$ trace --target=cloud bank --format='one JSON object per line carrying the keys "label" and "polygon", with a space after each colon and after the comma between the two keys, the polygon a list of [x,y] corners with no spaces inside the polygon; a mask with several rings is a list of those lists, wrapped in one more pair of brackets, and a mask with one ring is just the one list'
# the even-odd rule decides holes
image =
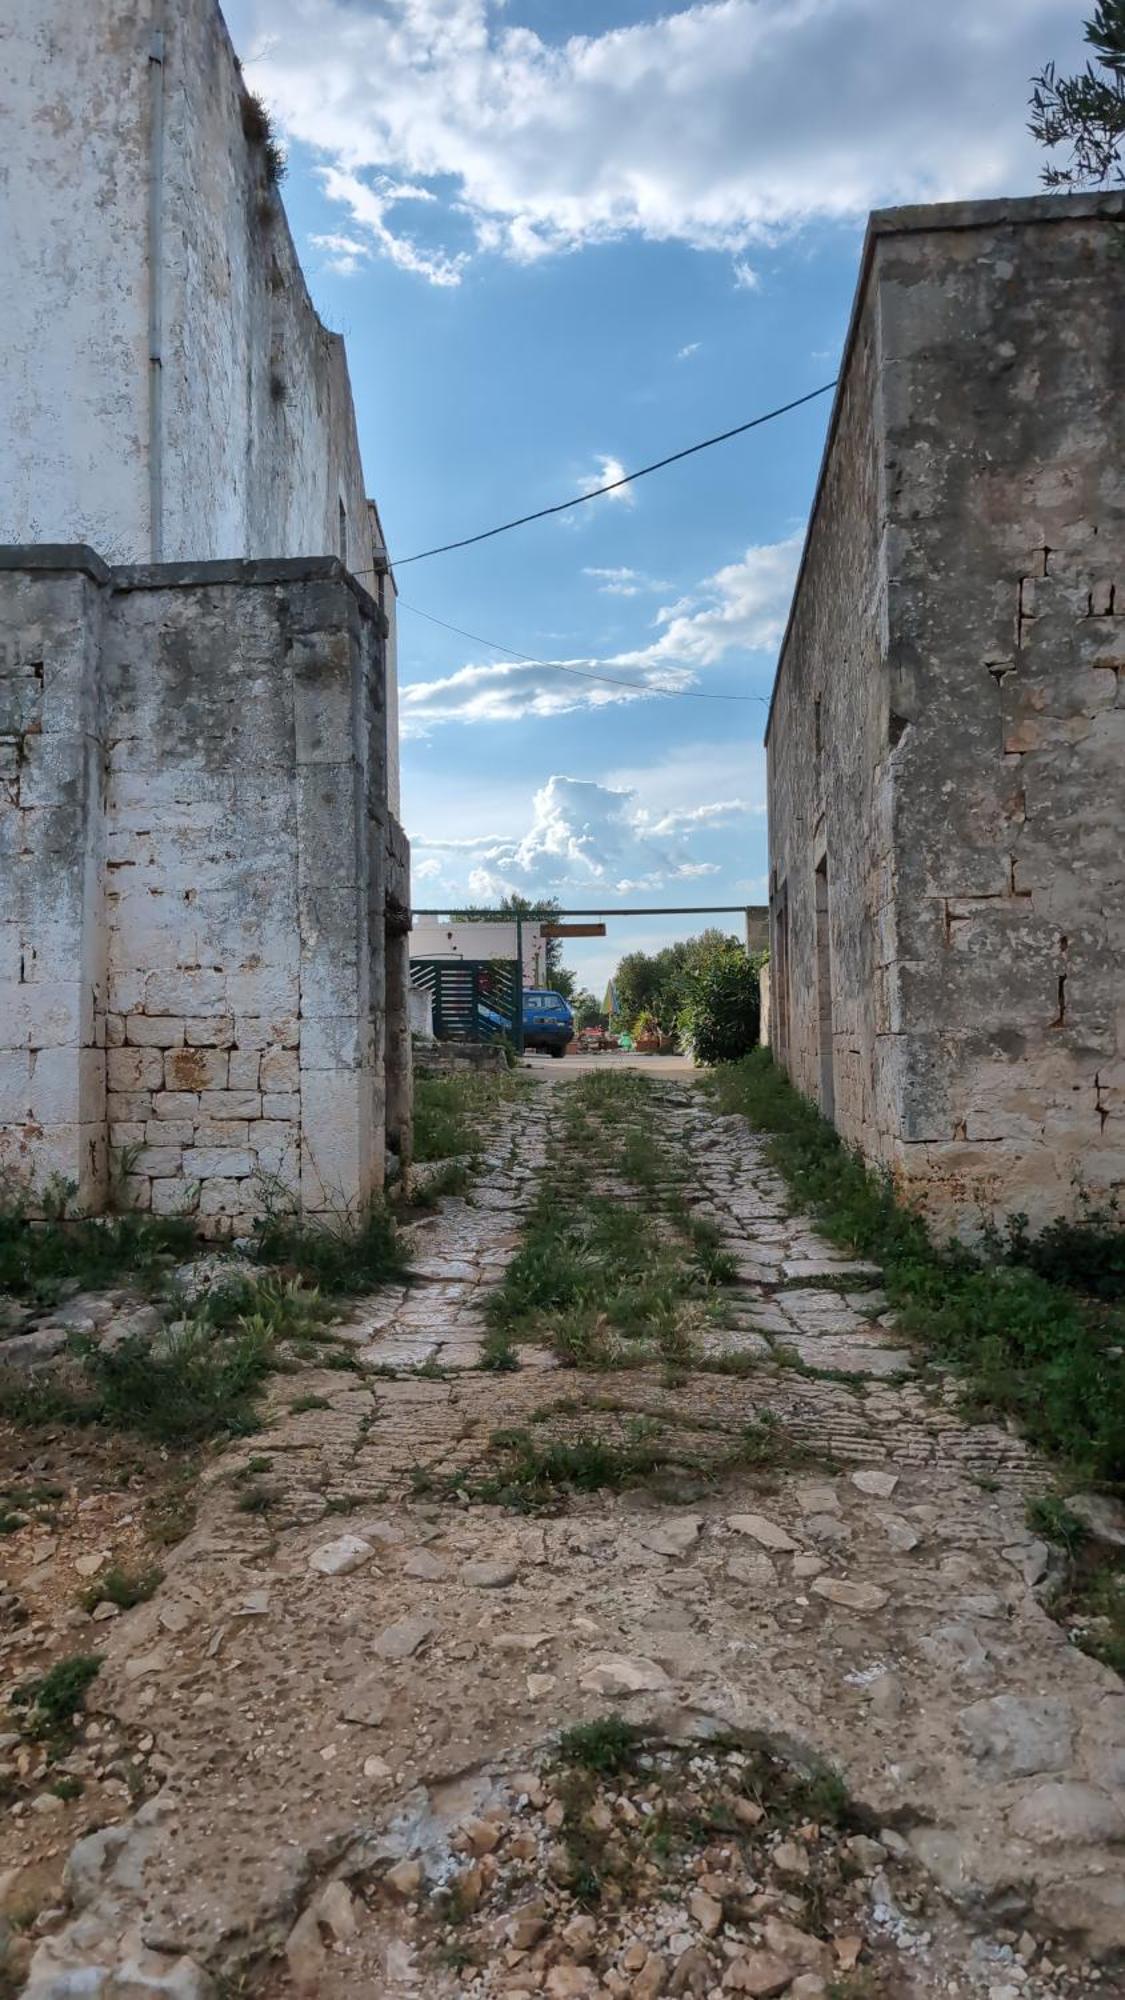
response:
{"label": "cloud bank", "polygon": [[[702,685],[703,671],[738,653],[772,651],[782,635],[802,540],[795,535],[780,542],[750,547],[741,559],[716,571],[690,594],[659,610],[654,621],[657,636],[647,645],[597,658],[580,658],[554,664],[469,664],[438,680],[407,685],[400,690],[400,719],[404,734],[418,736],[439,723],[514,721],[528,715],[543,716],[646,699]],[[617,677],[625,685],[611,685],[581,676],[596,673]],[[635,572],[597,572],[619,579]]]}
{"label": "cloud bank", "polygon": [[[710,0],[667,8],[633,24],[555,39],[513,22],[502,0],[386,0],[360,7],[351,0],[233,0],[231,17],[258,87],[277,110],[287,133],[321,154],[327,193],[350,217],[343,235],[366,246],[334,253],[347,270],[378,254],[440,286],[458,284],[469,256],[487,251],[523,262],[632,234],[731,254],[740,285],[756,282],[746,250],[814,220],[860,217],[872,205],[1004,193],[1035,185],[1039,160],[1025,128],[1027,79],[1050,56],[1066,61],[1076,50],[1081,12],[1070,0],[948,0],[941,9],[893,0]],[[417,203],[433,211],[419,243]]]}
{"label": "cloud bank", "polygon": [[743,797],[676,811],[656,812],[642,804],[637,789],[555,774],[533,795],[531,824],[520,838],[482,835],[459,839],[413,839],[413,848],[423,858],[414,871],[430,881],[448,875],[450,886],[464,881],[471,896],[481,902],[495,902],[508,893],[595,892],[616,896],[720,873],[716,862],[699,859],[691,847],[691,836],[729,826],[761,809]]}

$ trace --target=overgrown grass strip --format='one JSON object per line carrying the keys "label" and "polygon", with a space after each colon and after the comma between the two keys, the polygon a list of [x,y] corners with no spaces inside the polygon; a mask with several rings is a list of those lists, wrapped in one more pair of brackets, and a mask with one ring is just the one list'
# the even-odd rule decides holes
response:
{"label": "overgrown grass strip", "polygon": [[1019,1220],[1005,1237],[987,1232],[979,1248],[935,1242],[921,1217],[898,1199],[889,1176],[874,1171],[846,1147],[812,1104],[797,1093],[764,1049],[713,1073],[720,1109],[744,1114],[756,1129],[768,1135],[767,1156],[829,1239],[879,1263],[900,1329],[916,1338],[933,1357],[955,1364],[966,1378],[968,1400],[981,1412],[1013,1417],[1032,1441],[1069,1462],[1075,1474],[1116,1488],[1125,1486],[1125,1315],[1111,1300],[1125,1253],[1118,1219],[1112,1211],[1090,1211],[1077,1223],[1058,1223],[1033,1241]]}
{"label": "overgrown grass strip", "polygon": [[732,1276],[733,1268],[710,1226],[692,1216],[679,1193],[675,1165],[658,1135],[653,1084],[636,1074],[585,1075],[569,1086],[520,1249],[487,1304],[486,1366],[513,1366],[516,1341],[547,1340],[566,1364],[586,1368],[622,1367],[654,1360],[682,1366],[692,1353],[692,1331],[706,1317],[709,1294]]}

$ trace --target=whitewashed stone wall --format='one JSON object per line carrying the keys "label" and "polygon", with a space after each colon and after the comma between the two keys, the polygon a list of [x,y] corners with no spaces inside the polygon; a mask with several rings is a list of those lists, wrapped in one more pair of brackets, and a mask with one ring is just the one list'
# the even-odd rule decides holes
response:
{"label": "whitewashed stone wall", "polygon": [[1036,1226],[1125,1186],[1125,845],[1121,837],[1125,779],[1125,196],[1107,194],[893,211],[873,217],[821,482],[777,678],[768,732],[772,926],[771,1043],[797,1083],[943,1227],[973,1233],[984,1216],[1026,1212]]}
{"label": "whitewashed stone wall", "polygon": [[[0,234],[8,270],[20,276],[0,291],[0,543],[88,543],[110,562],[339,555],[370,585],[371,534],[343,340],[323,327],[312,306],[279,197],[268,182],[264,152],[242,129],[246,89],[216,0],[32,0],[0,0],[0,126],[4,134],[4,169],[0,177]],[[159,416],[153,431],[149,339],[154,289],[158,296]],[[159,220],[154,258],[150,257],[149,210],[155,182]],[[153,62],[154,33],[163,19],[161,63]],[[340,502],[346,515],[348,547],[341,548]]]}
{"label": "whitewashed stone wall", "polygon": [[[243,1234],[268,1200],[290,1201],[317,1215],[356,1207],[384,1183],[387,1021],[394,1031],[393,1112],[399,1151],[409,1152],[409,1038],[402,1052],[409,850],[386,805],[385,623],[377,606],[335,563],[165,565],[108,571],[88,549],[0,554],[0,623],[7,649],[0,684],[0,751],[6,776],[0,800],[0,1170],[41,1188],[52,1173],[76,1184],[87,1206],[104,1203],[117,1168],[130,1205],[197,1217],[201,1235]],[[388,984],[387,931],[396,939]]]}

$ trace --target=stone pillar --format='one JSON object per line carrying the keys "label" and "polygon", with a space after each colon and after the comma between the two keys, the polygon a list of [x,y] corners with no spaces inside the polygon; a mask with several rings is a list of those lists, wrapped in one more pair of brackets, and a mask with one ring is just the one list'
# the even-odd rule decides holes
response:
{"label": "stone pillar", "polygon": [[0,549],[0,1174],[35,1192],[53,1180],[71,1184],[81,1206],[100,1207],[106,1191],[104,970],[102,905],[103,823],[103,728],[98,669],[109,572],[92,551],[82,546]]}
{"label": "stone pillar", "polygon": [[[108,570],[86,549],[0,551],[0,1167],[39,1189],[54,1175],[74,1183],[84,1203],[101,1206],[114,1159],[133,1207],[193,1217],[203,1236],[246,1235],[269,1201],[297,1202],[311,1215],[354,1213],[383,1186],[386,881],[393,862],[408,923],[408,858],[400,831],[390,854],[386,793],[385,622],[377,605],[335,561],[174,564]],[[396,1055],[396,1119],[409,1140],[409,1047]],[[396,1011],[405,1007],[401,952],[390,978]]]}

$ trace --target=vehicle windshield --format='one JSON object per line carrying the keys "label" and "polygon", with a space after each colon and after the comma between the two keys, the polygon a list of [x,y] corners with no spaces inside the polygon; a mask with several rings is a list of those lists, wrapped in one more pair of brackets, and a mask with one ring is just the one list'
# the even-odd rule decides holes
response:
{"label": "vehicle windshield", "polygon": [[567,1003],[561,995],[548,991],[533,991],[524,994],[524,1012],[527,1017],[538,1015],[553,1015],[569,1018],[570,1010]]}

